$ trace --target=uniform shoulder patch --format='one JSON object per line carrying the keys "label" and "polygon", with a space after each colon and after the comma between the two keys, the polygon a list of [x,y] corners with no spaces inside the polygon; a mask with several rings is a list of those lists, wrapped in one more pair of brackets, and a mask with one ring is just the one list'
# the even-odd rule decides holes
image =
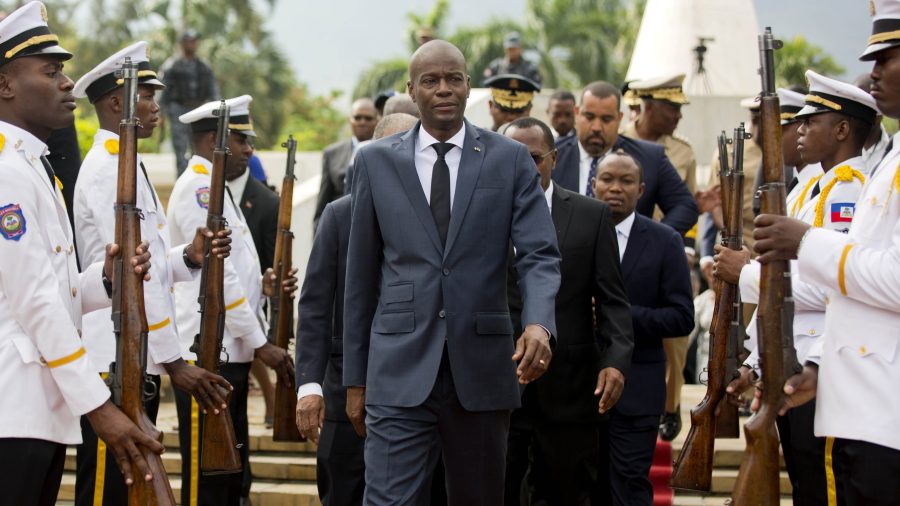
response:
{"label": "uniform shoulder patch", "polygon": [[26,221],[19,204],[9,204],[0,208],[0,234],[7,240],[18,241],[26,232]]}
{"label": "uniform shoulder patch", "polygon": [[195,173],[201,174],[208,175],[209,173],[205,166],[201,164],[196,164],[191,167],[191,168]]}
{"label": "uniform shoulder patch", "polygon": [[117,155],[119,152],[119,142],[115,139],[109,139],[104,142],[104,146],[108,153],[112,155]]}
{"label": "uniform shoulder patch", "polygon": [[830,215],[832,223],[838,223],[843,222],[848,223],[852,222],[855,210],[855,203],[850,202],[831,203]]}
{"label": "uniform shoulder patch", "polygon": [[1,132],[0,135],[0,151],[1,153],[5,145],[5,137]]}
{"label": "uniform shoulder patch", "polygon": [[201,187],[196,190],[195,194],[196,200],[199,206],[204,209],[208,209],[209,202],[210,198],[210,192],[208,187]]}

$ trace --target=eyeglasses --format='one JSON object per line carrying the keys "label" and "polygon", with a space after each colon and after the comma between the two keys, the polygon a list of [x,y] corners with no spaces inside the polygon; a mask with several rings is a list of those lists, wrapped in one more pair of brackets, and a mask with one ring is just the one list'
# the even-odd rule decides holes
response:
{"label": "eyeglasses", "polygon": [[533,159],[536,165],[537,165],[541,164],[544,159],[548,156],[557,151],[556,149],[553,149],[543,154],[540,154],[530,153],[531,158]]}

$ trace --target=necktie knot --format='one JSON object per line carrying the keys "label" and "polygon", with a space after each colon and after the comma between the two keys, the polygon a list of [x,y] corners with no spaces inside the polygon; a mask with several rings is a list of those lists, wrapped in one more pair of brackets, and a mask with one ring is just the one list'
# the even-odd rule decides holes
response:
{"label": "necktie knot", "polygon": [[431,145],[431,147],[435,150],[437,154],[439,159],[443,159],[445,156],[454,146],[452,143],[439,142]]}

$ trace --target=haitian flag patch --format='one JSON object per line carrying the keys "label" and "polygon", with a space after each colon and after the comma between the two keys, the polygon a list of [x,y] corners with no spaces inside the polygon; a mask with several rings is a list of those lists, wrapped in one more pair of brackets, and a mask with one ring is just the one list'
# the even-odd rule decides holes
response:
{"label": "haitian flag patch", "polygon": [[0,233],[5,239],[10,240],[17,241],[26,233],[26,221],[19,204],[10,204],[0,208]]}
{"label": "haitian flag patch", "polygon": [[843,222],[848,223],[852,222],[855,209],[855,204],[851,202],[846,202],[844,203],[835,203],[831,204],[831,222],[836,223]]}
{"label": "haitian flag patch", "polygon": [[208,187],[202,187],[197,189],[195,193],[196,199],[198,204],[201,208],[208,209],[209,202],[210,198],[210,192]]}

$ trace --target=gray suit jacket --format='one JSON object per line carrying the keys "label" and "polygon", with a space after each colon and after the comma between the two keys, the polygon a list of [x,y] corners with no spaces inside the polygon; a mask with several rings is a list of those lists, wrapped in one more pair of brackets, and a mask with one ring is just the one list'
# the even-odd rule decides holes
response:
{"label": "gray suit jacket", "polygon": [[314,216],[314,227],[316,227],[326,205],[344,195],[344,180],[350,161],[352,153],[352,139],[347,139],[330,145],[323,151],[321,183]]}
{"label": "gray suit jacket", "polygon": [[524,146],[502,136],[467,124],[446,245],[444,249],[415,169],[414,154],[419,125],[409,131],[379,140],[356,153],[352,199],[352,217],[345,290],[344,329],[344,386],[366,386],[367,404],[407,407],[420,405],[430,394],[438,372],[445,343],[457,395],[462,406],[471,412],[519,408],[520,397],[513,356],[513,332],[506,296],[506,265],[510,239],[518,252],[514,260],[523,294],[522,322],[541,324],[555,334],[554,302],[560,282],[560,259],[553,224],[534,164]]}

